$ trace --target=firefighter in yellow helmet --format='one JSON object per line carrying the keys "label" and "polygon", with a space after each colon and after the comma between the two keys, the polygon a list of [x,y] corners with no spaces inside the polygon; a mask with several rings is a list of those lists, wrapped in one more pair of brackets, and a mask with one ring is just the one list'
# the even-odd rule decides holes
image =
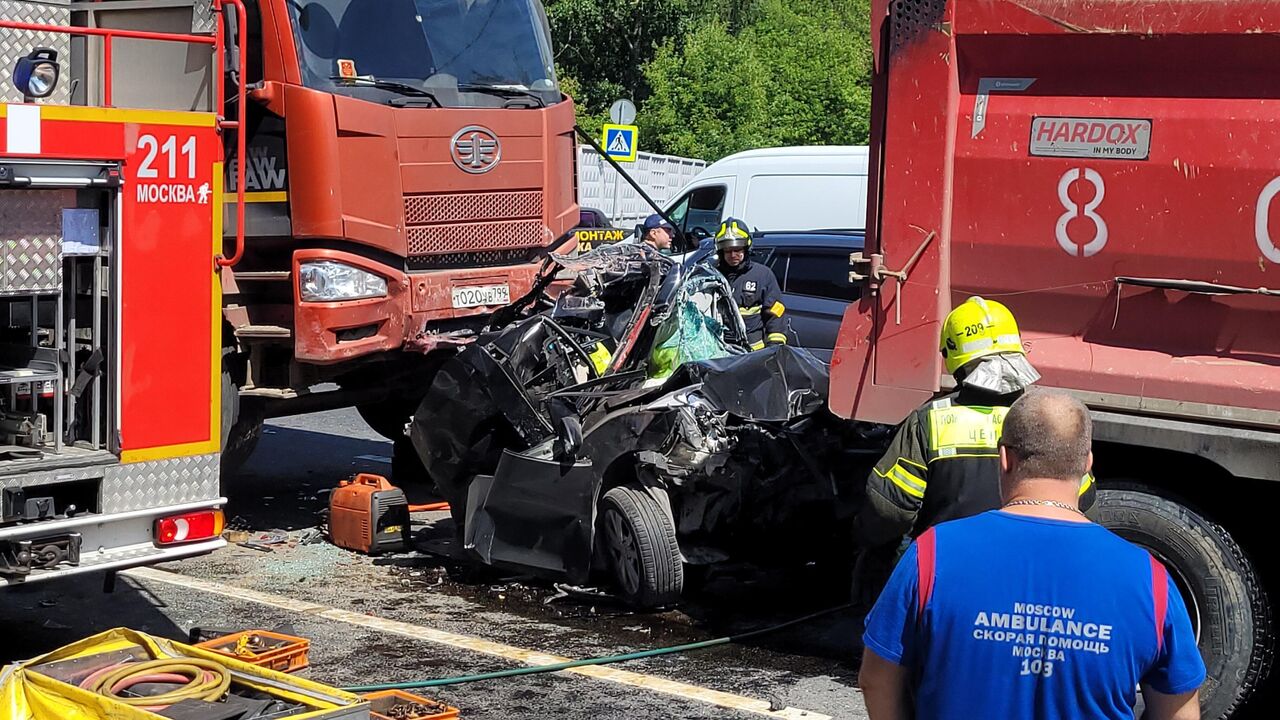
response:
{"label": "firefighter in yellow helmet", "polygon": [[744,221],[734,218],[727,218],[721,224],[715,236],[715,244],[718,260],[717,268],[729,282],[733,291],[733,298],[743,319],[750,349],[757,350],[768,344],[787,344],[788,338],[783,317],[786,309],[781,302],[781,291],[776,277],[771,268],[751,261],[751,230]]}
{"label": "firefighter in yellow helmet", "polygon": [[[899,426],[889,448],[868,478],[866,502],[855,519],[855,536],[863,551],[855,592],[877,591],[891,568],[895,550],[904,536],[914,537],[935,524],[1000,508],[998,443],[1007,409],[1040,377],[1026,357],[1015,318],[1004,304],[973,296],[950,312],[941,329],[940,348],[947,372],[955,378],[958,389],[917,409]],[[1093,478],[1087,475],[1081,481],[1080,508],[1087,509],[1093,504]]]}

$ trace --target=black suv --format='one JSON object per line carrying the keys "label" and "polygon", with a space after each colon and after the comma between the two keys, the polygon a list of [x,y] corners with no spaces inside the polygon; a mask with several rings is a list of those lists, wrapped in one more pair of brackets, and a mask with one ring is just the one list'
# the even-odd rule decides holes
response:
{"label": "black suv", "polygon": [[783,301],[791,330],[797,344],[807,349],[824,362],[829,364],[846,307],[860,297],[861,286],[849,282],[849,254],[864,249],[865,234],[861,231],[806,231],[802,232],[765,232],[753,237],[752,260],[766,264],[774,271],[783,293]]}

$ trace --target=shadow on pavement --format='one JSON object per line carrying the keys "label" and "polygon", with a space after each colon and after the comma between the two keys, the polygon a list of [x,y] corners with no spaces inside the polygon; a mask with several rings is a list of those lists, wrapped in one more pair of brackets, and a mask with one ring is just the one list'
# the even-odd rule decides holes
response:
{"label": "shadow on pavement", "polygon": [[[67,578],[4,589],[4,600],[0,604],[0,627],[4,628],[4,640],[0,644],[0,665],[37,656],[111,628],[127,627],[159,636],[185,640],[188,633],[164,615],[165,602],[123,577],[119,578],[115,592],[108,596],[103,594],[101,575],[90,575]],[[109,607],[109,616],[103,613]]]}
{"label": "shadow on pavement", "polygon": [[[415,552],[385,556],[372,561],[386,570],[392,582],[455,595],[532,619],[584,629],[602,638],[634,645],[636,624],[650,626],[646,646],[672,645],[740,633],[783,622],[847,602],[848,579],[813,566],[782,571],[743,566],[713,573],[679,610],[639,613],[612,598],[564,592],[548,581],[468,563],[454,543],[452,522],[445,513],[436,513],[429,524],[418,524],[414,536]],[[286,426],[267,425],[258,448],[239,475],[227,485],[229,527],[254,531],[303,529],[319,526],[329,493],[341,480],[363,471],[390,477],[392,444],[385,440],[353,437]],[[860,650],[854,620],[848,611],[827,616],[777,633],[753,638],[742,646],[785,655],[792,671],[803,674],[810,662],[816,674],[830,673],[833,659],[848,673],[838,680],[851,684]],[[421,485],[403,485],[411,503],[433,502],[432,488]]]}
{"label": "shadow on pavement", "polygon": [[[268,424],[254,453],[236,476],[224,482],[224,491],[228,498],[227,514],[229,528],[255,531],[275,529],[290,530],[314,527],[320,524],[320,514],[328,506],[328,494],[340,481],[361,473],[372,473],[390,478],[392,445],[389,441],[345,436],[290,427]],[[429,487],[409,485],[403,488],[411,503],[436,501]]]}

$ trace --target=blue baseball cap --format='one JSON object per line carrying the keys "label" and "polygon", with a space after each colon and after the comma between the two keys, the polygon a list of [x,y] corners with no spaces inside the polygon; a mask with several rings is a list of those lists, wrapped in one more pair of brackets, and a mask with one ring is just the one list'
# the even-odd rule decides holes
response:
{"label": "blue baseball cap", "polygon": [[655,213],[648,216],[645,220],[642,227],[645,232],[661,227],[670,231],[674,230],[671,224],[665,221],[661,215]]}

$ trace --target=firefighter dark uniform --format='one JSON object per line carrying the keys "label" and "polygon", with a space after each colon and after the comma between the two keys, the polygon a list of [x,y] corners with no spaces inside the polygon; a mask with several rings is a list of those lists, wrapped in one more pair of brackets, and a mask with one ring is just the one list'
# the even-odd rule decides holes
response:
{"label": "firefighter dark uniform", "polygon": [[[957,378],[958,391],[918,407],[898,428],[889,448],[867,479],[866,501],[855,520],[856,542],[866,550],[859,562],[867,565],[856,584],[879,586],[886,579],[897,547],[904,536],[915,537],[937,523],[974,515],[1001,507],[999,445],[1004,418],[1012,404],[1026,391],[1024,385],[1039,378],[1026,359],[1014,316],[1003,304],[974,297],[951,311],[943,325],[940,344],[947,371]],[[1086,475],[1080,482],[1080,509],[1091,508],[1096,493],[1092,476]],[[1003,383],[992,368],[1009,370],[1023,382]]]}
{"label": "firefighter dark uniform", "polygon": [[[783,318],[786,309],[781,302],[781,291],[773,271],[766,266],[752,262],[750,258],[751,237],[749,227],[742,221],[730,217],[722,223],[715,237],[716,249],[719,259],[718,268],[732,286],[734,300],[745,324],[748,342],[752,350],[762,349],[766,344],[786,344],[788,339]],[[744,249],[744,258],[734,267],[724,260],[724,252],[731,249]]]}
{"label": "firefighter dark uniform", "polygon": [[[867,487],[867,504],[857,520],[860,542],[873,547],[896,541],[908,534],[913,537],[941,522],[967,517],[1000,507],[1000,472],[998,443],[1006,413],[1022,392],[1000,395],[965,388],[918,408],[901,424],[887,452],[871,473]],[[1089,509],[1095,493],[1092,477],[1086,474],[1081,483],[1080,508]]]}

